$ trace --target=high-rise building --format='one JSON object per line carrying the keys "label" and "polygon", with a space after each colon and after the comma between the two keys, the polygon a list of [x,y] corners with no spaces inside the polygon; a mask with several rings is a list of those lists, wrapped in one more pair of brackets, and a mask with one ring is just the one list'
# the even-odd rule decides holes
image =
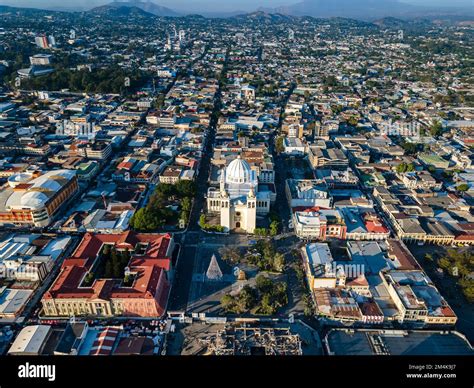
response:
{"label": "high-rise building", "polygon": [[52,55],[46,54],[37,54],[33,56],[30,56],[30,64],[34,66],[47,66],[51,64],[52,60]]}
{"label": "high-rise building", "polygon": [[43,35],[35,37],[35,44],[39,47],[44,49],[49,48],[49,44],[48,39],[45,35]]}
{"label": "high-rise building", "polygon": [[35,44],[39,47],[45,49],[51,48],[56,46],[56,41],[53,35],[51,35],[47,36],[43,34],[35,37]]}

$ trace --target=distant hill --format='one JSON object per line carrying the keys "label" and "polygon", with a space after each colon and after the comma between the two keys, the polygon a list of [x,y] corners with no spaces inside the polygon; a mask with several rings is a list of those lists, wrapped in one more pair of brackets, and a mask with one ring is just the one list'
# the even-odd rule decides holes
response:
{"label": "distant hill", "polygon": [[285,14],[301,16],[305,15],[322,18],[335,17],[362,18],[362,19],[373,18],[379,18],[387,16],[401,16],[419,10],[419,7],[414,6],[395,0],[306,0],[292,5],[279,7],[275,8],[275,11]]}
{"label": "distant hill", "polygon": [[206,18],[230,18],[241,15],[246,14],[246,12],[237,10],[235,11],[221,11],[223,12],[215,11],[204,11],[200,13],[200,15]]}
{"label": "distant hill", "polygon": [[251,21],[259,23],[265,23],[286,22],[291,21],[295,19],[292,15],[286,15],[278,13],[273,13],[260,10],[259,11],[233,16],[234,19],[241,20]]}
{"label": "distant hill", "polygon": [[[121,0],[93,8],[86,12],[107,15],[111,17],[142,17],[155,16],[197,18],[234,18],[261,23],[283,22],[294,20],[304,21],[305,17],[328,19],[340,18],[358,20],[369,21],[381,28],[404,28],[404,23],[410,22],[411,27],[421,27],[433,22],[448,23],[457,23],[474,20],[474,8],[448,7],[443,8],[415,6],[403,3],[402,0],[304,0],[291,5],[273,8],[261,7],[254,12],[247,13],[243,11],[219,11],[217,6],[215,11],[201,11],[200,15],[190,14],[184,11],[180,12],[157,4],[149,0]],[[78,11],[67,10],[67,1],[63,9],[58,10],[18,7],[0,5],[0,13],[19,13],[25,15],[36,15],[41,16],[53,13],[73,13]]]}
{"label": "distant hill", "polygon": [[264,11],[262,7],[260,10],[255,12],[234,16],[229,18],[238,21],[242,21],[258,23],[260,24],[265,23],[283,23],[287,22],[292,23],[301,23],[306,21],[313,22],[318,19],[322,23],[331,23],[331,25],[341,28],[354,28],[356,27],[373,29],[378,27],[373,23],[351,18],[341,17],[316,18],[312,16],[297,16],[271,12],[266,7]]}
{"label": "distant hill", "polygon": [[156,16],[139,8],[134,6],[123,6],[115,4],[110,4],[108,5],[100,6],[93,9],[87,12],[103,16],[114,17],[130,17],[134,16],[135,17],[139,16],[144,17],[153,17]]}
{"label": "distant hill", "polygon": [[125,16],[127,12],[126,8],[129,8],[133,14],[139,13],[137,10],[143,11],[142,16],[146,13],[157,16],[163,16],[174,17],[181,16],[181,14],[169,8],[162,6],[150,1],[145,2],[145,1],[134,0],[130,1],[115,1],[106,5],[93,8],[88,12],[99,13],[108,13],[108,14],[116,12],[120,15]]}
{"label": "distant hill", "polygon": [[424,27],[428,27],[433,24],[433,21],[427,17],[428,18],[413,18],[404,20],[402,19],[391,17],[386,17],[384,18],[373,21],[373,25],[374,24],[381,28],[388,29],[410,29]]}
{"label": "distant hill", "polygon": [[402,28],[406,26],[407,22],[407,21],[400,19],[392,17],[386,17],[373,21],[374,24],[382,28]]}
{"label": "distant hill", "polygon": [[34,8],[12,7],[13,6],[0,5],[0,13],[20,13],[24,15],[44,15],[54,13],[61,13],[64,11],[53,11],[45,9]]}
{"label": "distant hill", "polygon": [[386,18],[428,18],[433,19],[437,17],[456,17],[472,19],[474,12],[474,8],[450,6],[443,7],[414,5],[405,3],[403,0],[305,0],[288,6],[277,7],[268,12],[275,12],[288,15],[301,16],[305,15],[320,18],[342,17],[363,20],[374,20]]}

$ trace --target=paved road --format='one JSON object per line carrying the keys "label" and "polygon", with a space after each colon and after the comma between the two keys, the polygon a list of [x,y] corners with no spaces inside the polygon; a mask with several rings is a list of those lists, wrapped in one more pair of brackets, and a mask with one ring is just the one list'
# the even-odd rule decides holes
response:
{"label": "paved road", "polygon": [[[201,213],[205,203],[205,194],[207,191],[210,169],[212,153],[215,140],[215,135],[218,118],[218,114],[222,106],[221,95],[221,83],[214,98],[214,106],[206,136],[206,143],[203,152],[198,175],[196,180],[197,192],[189,218],[189,223],[187,231],[183,234],[181,242],[182,246],[181,252],[177,262],[176,275],[169,299],[168,308],[169,311],[179,311],[186,310],[196,255],[196,245],[199,243],[202,233],[198,224]],[[225,74],[227,67],[227,53],[222,72]]]}
{"label": "paved road", "polygon": [[[227,236],[206,234],[200,230],[198,223],[205,201],[204,194],[207,190],[210,170],[210,163],[215,136],[217,121],[218,116],[214,115],[209,128],[206,146],[197,180],[198,192],[191,215],[188,230],[181,236],[182,250],[177,265],[177,275],[171,292],[168,311],[187,311],[203,305],[216,303],[216,295],[222,294],[222,290],[212,293],[201,300],[193,281],[193,276],[196,271],[203,271],[204,262],[209,259],[211,252],[217,252],[220,247],[227,246],[246,246],[256,237],[244,235],[232,234]],[[291,214],[285,195],[285,185],[286,173],[279,173],[276,178],[277,202],[274,207],[280,217],[284,234],[288,232],[287,225]],[[274,134],[269,143],[275,159],[276,171],[286,171],[285,160],[275,153],[273,145]],[[219,87],[214,104],[214,113],[218,112],[221,106],[221,95]],[[293,90],[294,85],[281,101],[282,113]],[[291,298],[293,307],[299,303],[299,296],[292,292]],[[279,127],[281,127],[282,116],[280,116]],[[294,276],[291,276],[291,283],[294,283]],[[223,72],[227,69],[226,61]],[[297,287],[291,287],[292,291]]]}

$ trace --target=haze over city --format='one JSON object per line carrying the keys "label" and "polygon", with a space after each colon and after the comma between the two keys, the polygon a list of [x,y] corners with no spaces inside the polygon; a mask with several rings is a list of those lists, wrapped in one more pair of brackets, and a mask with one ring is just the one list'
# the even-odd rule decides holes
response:
{"label": "haze over city", "polygon": [[[159,5],[187,13],[204,12],[227,12],[238,11],[249,12],[254,11],[261,7],[266,8],[274,8],[282,6],[289,6],[301,2],[297,0],[232,0],[228,1],[206,0],[158,0],[153,2]],[[30,7],[56,9],[87,10],[99,6],[111,3],[113,1],[105,0],[71,0],[66,2],[62,0],[1,0],[0,4],[21,7]],[[406,0],[401,3],[413,5],[431,7],[472,7],[472,0]],[[358,0],[351,0],[352,5],[357,6]],[[381,3],[385,0],[380,0]],[[312,4],[312,1],[307,2]],[[143,1],[148,2],[148,0]]]}

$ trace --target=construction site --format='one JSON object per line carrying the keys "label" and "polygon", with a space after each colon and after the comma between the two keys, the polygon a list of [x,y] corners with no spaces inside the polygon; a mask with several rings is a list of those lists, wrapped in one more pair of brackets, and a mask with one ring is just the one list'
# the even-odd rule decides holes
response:
{"label": "construction site", "polygon": [[300,321],[290,322],[264,322],[256,320],[244,322],[231,321],[224,318],[218,318],[219,322],[212,318],[206,319],[195,319],[191,322],[183,323],[176,322],[176,330],[167,336],[166,355],[323,355],[323,345],[317,331]]}
{"label": "construction site", "polygon": [[297,334],[292,334],[289,328],[253,327],[245,327],[228,326],[223,329],[219,330],[215,333],[198,340],[206,349],[205,354],[214,355],[302,355],[301,337]]}

